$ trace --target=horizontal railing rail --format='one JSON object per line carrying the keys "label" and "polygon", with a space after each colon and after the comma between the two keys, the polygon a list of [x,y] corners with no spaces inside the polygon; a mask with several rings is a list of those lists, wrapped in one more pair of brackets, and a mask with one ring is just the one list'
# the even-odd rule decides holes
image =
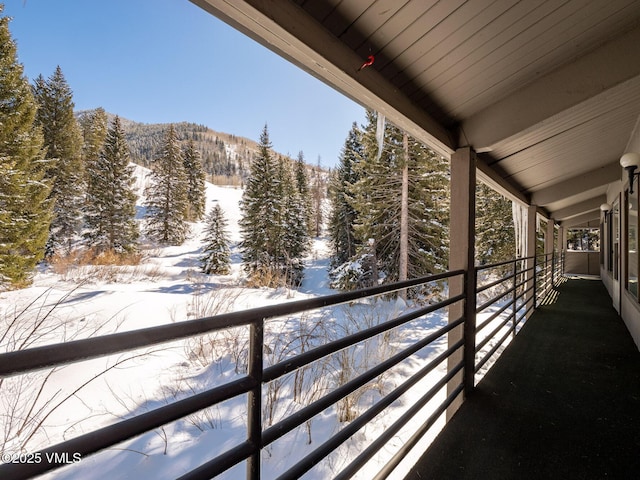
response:
{"label": "horizontal railing rail", "polygon": [[[147,347],[239,326],[250,326],[248,373],[237,379],[158,408],[41,450],[39,458],[49,458],[46,454],[80,454],[83,458],[201,410],[242,395],[248,395],[247,439],[181,476],[185,479],[211,478],[242,462],[247,460],[247,478],[260,479],[260,454],[263,448],[302,425],[308,420],[425,347],[430,345],[464,322],[464,317],[454,320],[400,351],[396,354],[268,428],[263,429],[261,396],[263,386],[312,363],[453,304],[464,300],[465,294],[456,295],[442,301],[416,309],[379,324],[316,347],[270,366],[264,367],[264,326],[266,320],[342,304],[379,295],[389,294],[460,276],[465,277],[464,269],[346,293],[225,314],[167,325],[79,340],[62,344],[42,346],[0,355],[0,376],[9,376]],[[404,393],[445,361],[464,345],[461,341],[451,346],[419,371],[389,393],[283,474],[281,478],[294,478],[307,471],[337,448]],[[413,417],[414,409],[429,402],[462,368],[462,364],[450,371],[380,437],[346,468],[346,473],[359,470],[363,457],[370,458],[382,448],[382,438],[389,439]],[[0,478],[29,478],[63,466],[43,461],[35,464],[0,464]],[[443,412],[457,395],[450,394],[436,409]],[[436,419],[432,416],[419,430],[425,432]],[[463,391],[461,383],[454,391]]]}
{"label": "horizontal railing rail", "polygon": [[[477,374],[505,343],[509,337],[515,336],[519,326],[552,290],[562,273],[563,255],[553,252],[551,253],[519,258],[475,267],[476,283],[476,315],[491,308],[495,309],[486,318],[476,324],[476,336],[486,328],[492,326],[491,330],[481,339],[476,338],[475,354],[476,353],[475,370]],[[490,275],[490,281],[480,284],[479,274],[493,270],[507,270],[505,274]],[[488,298],[480,300],[479,295],[493,289],[500,290]],[[506,328],[510,323],[512,328]],[[493,279],[493,275],[499,278]]]}
{"label": "horizontal railing rail", "polygon": [[[247,434],[245,439],[183,475],[181,479],[213,478],[246,460],[248,479],[260,479],[262,450],[293,431],[417,353],[465,324],[466,317],[449,318],[447,324],[397,351],[385,359],[265,428],[263,424],[263,388],[269,384],[355,346],[470,298],[468,292],[449,294],[449,298],[402,313],[386,321],[359,330],[290,356],[270,365],[265,365],[265,321],[379,296],[402,292],[431,283],[461,277],[475,300],[474,309],[462,309],[474,316],[473,343],[467,339],[449,340],[447,348],[375,402],[281,475],[280,480],[297,478],[312,469],[428,375],[449,361],[448,370],[334,477],[344,479],[352,476],[386,446],[447,385],[447,395],[386,462],[376,479],[386,478],[467,387],[463,380],[466,361],[451,362],[451,356],[463,349],[472,349],[463,355],[473,355],[473,375],[477,374],[518,331],[521,324],[550,292],[562,274],[563,256],[553,253],[476,266],[468,277],[464,269],[361,290],[213,316],[166,325],[0,354],[0,378],[102,357],[238,327],[249,327],[247,374],[228,382],[39,451],[41,459],[49,458],[47,454],[79,454],[84,458],[202,410],[243,395],[247,396]],[[64,464],[42,462],[34,464],[0,464],[0,478],[28,478],[59,468]]]}
{"label": "horizontal railing rail", "polygon": [[263,320],[350,302],[356,300],[401,290],[463,274],[463,269],[405,281],[348,292],[251,309],[165,325],[91,338],[0,354],[0,377],[21,373],[53,366],[76,362],[141,348],[239,326],[244,326],[254,323],[258,314]]}

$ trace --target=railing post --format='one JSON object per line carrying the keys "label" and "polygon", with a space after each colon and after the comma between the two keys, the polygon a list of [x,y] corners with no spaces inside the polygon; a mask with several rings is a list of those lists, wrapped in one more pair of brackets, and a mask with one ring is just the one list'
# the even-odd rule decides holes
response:
{"label": "railing post", "polygon": [[528,320],[536,307],[536,285],[537,281],[536,268],[536,263],[537,223],[536,219],[537,215],[537,207],[534,205],[529,205],[527,209],[526,240],[526,251],[524,256],[526,257],[525,289],[527,292],[525,296],[525,304],[526,314],[525,318]]}
{"label": "railing post", "polygon": [[554,237],[555,231],[555,225],[556,223],[554,218],[550,218],[547,223],[547,228],[545,236],[545,265],[550,266],[548,270],[550,274],[547,277],[547,287],[545,290],[545,295],[550,292],[554,285],[554,274],[553,276],[554,265],[553,261],[554,259],[555,241]]}
{"label": "railing post", "polygon": [[475,386],[475,370],[476,336],[476,297],[477,271],[473,266],[467,271],[466,288],[465,313],[464,334],[464,389],[466,398],[472,392]]}
{"label": "railing post", "polygon": [[538,278],[537,271],[537,255],[534,255],[533,260],[533,269],[532,273],[533,277],[533,309],[535,310],[537,307],[537,289],[538,291],[537,282]]}
{"label": "railing post", "polygon": [[550,269],[551,262],[550,255],[546,254],[544,257],[544,288],[542,291],[542,298],[546,297],[551,287],[549,283],[551,279],[551,267]]}
{"label": "railing post", "polygon": [[513,304],[512,305],[512,316],[513,326],[512,331],[514,339],[515,337],[516,333],[517,305],[517,270],[518,260],[513,261],[512,287],[513,289],[512,300]]}
{"label": "railing post", "polygon": [[264,323],[264,318],[250,324],[250,338],[248,368],[248,375],[257,380],[257,385],[248,394],[248,440],[259,449],[247,460],[247,467],[246,478],[252,480],[260,480],[261,472],[261,466],[262,428],[262,397],[263,363]]}
{"label": "railing post", "polygon": [[547,256],[546,260],[545,258],[546,270],[546,286],[544,295],[546,296],[549,292],[552,286],[553,276],[553,267],[552,258],[553,258],[552,254]]}

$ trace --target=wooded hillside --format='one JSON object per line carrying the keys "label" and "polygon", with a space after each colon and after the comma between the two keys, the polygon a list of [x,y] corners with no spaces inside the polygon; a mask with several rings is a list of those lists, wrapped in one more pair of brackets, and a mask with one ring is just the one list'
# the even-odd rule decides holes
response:
{"label": "wooded hillside", "polygon": [[[246,179],[250,162],[258,150],[258,146],[255,141],[231,134],[215,131],[203,125],[187,122],[180,122],[173,125],[179,141],[193,140],[196,149],[200,152],[204,169],[207,175],[208,179],[218,184],[241,184]],[[164,135],[170,124],[146,124],[121,118],[132,161],[145,167],[149,167],[161,144]],[[76,114],[81,117],[90,111],[83,111]],[[114,114],[108,114],[110,122]]]}

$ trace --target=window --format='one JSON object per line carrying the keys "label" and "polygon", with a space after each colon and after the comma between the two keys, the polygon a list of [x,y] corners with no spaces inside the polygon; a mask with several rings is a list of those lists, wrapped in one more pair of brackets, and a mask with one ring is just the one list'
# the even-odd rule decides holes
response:
{"label": "window", "polygon": [[600,232],[599,228],[576,228],[574,229],[569,229],[566,236],[567,240],[566,249],[569,251],[600,251]]}
{"label": "window", "polygon": [[547,223],[545,220],[539,219],[537,223],[536,240],[536,255],[543,255],[545,252],[545,241],[547,230]]}
{"label": "window", "polygon": [[620,253],[619,249],[620,235],[620,209],[619,200],[616,200],[613,204],[612,209],[609,214],[609,229],[608,233],[609,245],[608,269],[613,275],[614,280],[619,281],[619,257]]}
{"label": "window", "polygon": [[631,194],[627,191],[625,196],[626,200],[625,204],[627,209],[626,222],[627,241],[626,264],[626,273],[625,284],[626,288],[631,295],[638,299],[638,273],[639,269],[638,256],[638,191]]}
{"label": "window", "polygon": [[[601,239],[605,240],[606,238],[606,221],[607,217],[605,213],[603,220],[604,221],[600,223],[600,231]],[[600,257],[600,264],[602,269],[606,268],[605,267],[605,253],[606,249],[605,244],[602,244],[599,257]]]}

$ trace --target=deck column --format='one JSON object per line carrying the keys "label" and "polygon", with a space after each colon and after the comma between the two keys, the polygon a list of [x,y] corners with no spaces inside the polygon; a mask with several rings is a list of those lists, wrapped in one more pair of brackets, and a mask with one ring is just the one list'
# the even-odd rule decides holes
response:
{"label": "deck column", "polygon": [[[449,333],[448,340],[450,347],[464,337],[464,351],[459,350],[448,358],[448,368],[452,369],[462,361],[465,363],[463,373],[455,376],[447,386],[448,394],[455,390],[462,381],[467,396],[474,387],[475,340],[476,319],[475,314],[475,273],[474,269],[475,249],[475,200],[476,178],[476,154],[469,146],[457,150],[451,157],[451,186],[449,270],[463,269],[467,271],[467,281],[459,277],[452,279],[449,284],[449,291],[451,296],[466,294],[466,301],[453,304],[449,310],[449,320],[454,321],[464,316],[466,321],[463,326],[455,329]],[[447,410],[447,420],[456,412],[463,400],[459,396]]]}
{"label": "deck column", "polygon": [[[563,257],[566,243],[565,234],[565,229],[561,224],[558,229],[558,233],[557,248],[556,246],[558,252],[560,264],[560,275],[564,274],[564,262]],[[601,244],[601,248],[603,248],[602,243]]]}
{"label": "deck column", "polygon": [[554,238],[555,220],[552,218],[547,221],[547,230],[545,236],[545,254],[551,254],[554,250]]}
{"label": "deck column", "polygon": [[536,297],[535,275],[536,261],[535,257],[536,253],[537,213],[537,206],[535,205],[528,206],[527,219],[527,229],[526,233],[527,241],[526,243],[527,247],[526,255],[527,259],[526,264],[527,271],[525,276],[526,280],[526,289],[529,293],[526,294],[526,307],[527,313],[526,317],[527,321],[535,308],[536,304],[535,295]]}
{"label": "deck column", "polygon": [[555,250],[554,238],[555,228],[555,220],[552,218],[550,218],[547,223],[547,228],[545,236],[545,267],[549,277],[548,280],[550,283],[549,287],[551,288],[555,284],[554,273],[554,261],[555,257],[553,254]]}

